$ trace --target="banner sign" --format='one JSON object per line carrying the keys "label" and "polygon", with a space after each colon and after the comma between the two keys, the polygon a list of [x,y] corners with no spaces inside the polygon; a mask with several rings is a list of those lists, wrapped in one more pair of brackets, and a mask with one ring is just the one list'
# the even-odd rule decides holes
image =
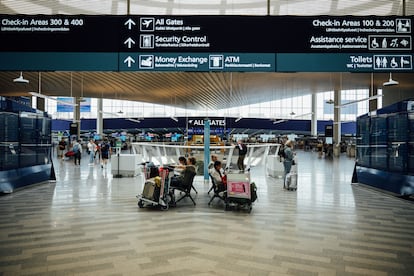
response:
{"label": "banner sign", "polygon": [[[129,71],[235,71],[251,72],[316,71],[373,72],[382,70],[411,72],[413,68],[412,16],[238,16],[203,16],[134,15],[128,16],[104,15],[0,15],[0,40],[4,42],[0,44],[0,58],[7,58],[0,65],[0,70],[10,70],[20,64],[19,70],[42,70],[30,64],[29,60],[42,60],[41,65],[44,70],[100,70]],[[309,55],[301,65],[298,61],[305,55]],[[327,61],[334,56],[332,66]],[[44,59],[44,54],[54,56]],[[109,59],[102,60],[103,55],[107,55]],[[309,59],[316,60],[308,65]],[[294,65],[290,64],[291,58]]]}

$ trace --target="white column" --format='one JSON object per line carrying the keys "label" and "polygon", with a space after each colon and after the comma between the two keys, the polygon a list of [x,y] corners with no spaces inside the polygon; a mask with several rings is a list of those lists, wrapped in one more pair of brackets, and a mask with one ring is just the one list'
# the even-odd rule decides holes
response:
{"label": "white column", "polygon": [[335,89],[334,92],[334,119],[333,132],[333,136],[334,144],[339,144],[341,141],[341,118],[340,120],[341,114],[341,109],[336,107],[341,105],[341,90],[339,89]]}
{"label": "white column", "polygon": [[76,122],[78,124],[77,139],[80,139],[81,122],[80,117],[80,106],[81,102],[78,96],[73,98],[75,104],[77,104],[74,108],[73,110],[74,114],[73,122]]}
{"label": "white column", "polygon": [[97,101],[97,115],[96,126],[96,130],[97,134],[103,134],[103,112],[102,114],[103,108],[103,100],[102,98],[98,98]]}
{"label": "white column", "polygon": [[316,93],[313,93],[312,95],[311,102],[312,100],[311,107],[312,114],[311,117],[311,136],[316,137],[317,135],[317,97]]}

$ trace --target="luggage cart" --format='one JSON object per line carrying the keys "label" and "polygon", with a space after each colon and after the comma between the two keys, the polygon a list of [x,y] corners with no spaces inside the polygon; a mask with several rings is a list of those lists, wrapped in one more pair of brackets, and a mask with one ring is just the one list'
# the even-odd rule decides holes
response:
{"label": "luggage cart", "polygon": [[227,173],[227,194],[225,200],[225,210],[229,210],[233,207],[240,208],[244,208],[250,213],[252,209],[252,205],[250,183],[250,173],[249,172],[245,173]]}
{"label": "luggage cart", "polygon": [[138,200],[138,206],[141,208],[148,206],[159,207],[164,210],[168,210],[170,204],[173,200],[169,192],[169,187],[171,175],[171,171],[165,168],[161,167],[159,171],[159,176],[154,177],[146,179],[143,190],[142,194],[136,196]]}

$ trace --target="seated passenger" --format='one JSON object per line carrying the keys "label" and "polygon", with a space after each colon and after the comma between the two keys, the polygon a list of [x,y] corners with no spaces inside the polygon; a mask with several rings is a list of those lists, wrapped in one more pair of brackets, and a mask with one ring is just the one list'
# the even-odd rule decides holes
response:
{"label": "seated passenger", "polygon": [[209,172],[214,181],[215,185],[216,184],[219,191],[224,191],[226,190],[227,180],[227,176],[223,173],[222,172],[222,166],[221,162],[217,160],[217,161],[214,162],[214,167]]}
{"label": "seated passenger", "polygon": [[214,162],[218,160],[218,159],[217,155],[213,154],[211,156],[211,161],[208,166],[208,170],[210,170],[214,168]]}
{"label": "seated passenger", "polygon": [[181,171],[179,175],[175,175],[175,176],[171,178],[171,187],[181,187],[183,182],[184,176],[186,173],[186,171],[190,171],[194,173],[196,173],[196,169],[195,165],[196,163],[196,159],[193,157],[191,157],[187,160],[189,160],[189,164],[188,166],[185,159],[186,158],[182,159],[181,156],[179,160],[181,164],[179,165],[181,169]]}
{"label": "seated passenger", "polygon": [[174,171],[175,175],[182,175],[183,172],[187,164],[187,161],[185,157],[184,156],[180,156],[178,160],[179,162],[179,163],[176,167],[175,165]]}
{"label": "seated passenger", "polygon": [[188,159],[189,163],[186,167],[185,170],[190,170],[194,172],[195,174],[196,172],[196,159],[193,157],[191,157]]}

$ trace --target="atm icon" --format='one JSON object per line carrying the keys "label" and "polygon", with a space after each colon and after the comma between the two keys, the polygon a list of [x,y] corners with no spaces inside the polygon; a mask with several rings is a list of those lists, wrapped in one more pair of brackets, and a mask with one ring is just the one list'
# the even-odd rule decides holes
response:
{"label": "atm icon", "polygon": [[222,55],[209,55],[209,69],[223,69],[224,65],[224,56]]}

